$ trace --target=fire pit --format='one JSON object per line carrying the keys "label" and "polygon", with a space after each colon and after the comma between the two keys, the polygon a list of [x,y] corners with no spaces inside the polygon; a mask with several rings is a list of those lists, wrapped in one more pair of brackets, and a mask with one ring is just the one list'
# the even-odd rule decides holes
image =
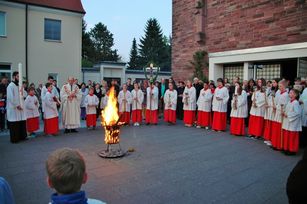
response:
{"label": "fire pit", "polygon": [[107,146],[106,150],[103,150],[98,153],[99,156],[103,158],[117,158],[125,156],[126,152],[122,150],[119,141],[120,143],[120,128],[124,123],[120,122],[120,116],[118,115],[117,100],[115,93],[114,87],[111,87],[108,98],[108,102],[107,105],[103,111],[101,112],[102,116],[102,121],[101,123],[104,128],[105,132],[105,137],[104,141]]}

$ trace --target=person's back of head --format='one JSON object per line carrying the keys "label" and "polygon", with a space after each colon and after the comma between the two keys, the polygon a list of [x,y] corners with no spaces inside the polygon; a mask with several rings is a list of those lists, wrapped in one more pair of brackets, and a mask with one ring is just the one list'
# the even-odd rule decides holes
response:
{"label": "person's back of head", "polygon": [[67,148],[63,148],[55,151],[51,153],[46,162],[46,168],[48,176],[48,183],[50,187],[55,189],[58,194],[71,194],[80,191],[82,184],[87,181],[87,176],[85,162],[81,154],[76,150],[71,149]]}

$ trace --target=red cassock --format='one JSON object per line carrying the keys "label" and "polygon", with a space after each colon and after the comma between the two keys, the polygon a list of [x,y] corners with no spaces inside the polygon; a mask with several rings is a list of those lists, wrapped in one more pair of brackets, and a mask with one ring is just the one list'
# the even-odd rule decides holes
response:
{"label": "red cassock", "polygon": [[53,117],[55,118],[45,119],[44,122],[44,130],[45,134],[57,134],[59,130],[58,119],[58,117]]}
{"label": "red cassock", "polygon": [[250,114],[249,123],[249,128],[248,132],[250,132],[247,134],[257,137],[261,137],[263,136],[264,124],[264,117],[257,116],[251,115]]}
{"label": "red cassock", "polygon": [[164,113],[164,120],[165,122],[176,123],[176,112],[175,110],[167,109],[169,110],[165,110]]}
{"label": "red cassock", "polygon": [[125,124],[129,124],[130,122],[130,112],[120,112],[119,114],[121,117],[120,122],[124,122]]}
{"label": "red cassock", "polygon": [[277,148],[275,149],[281,150],[282,148],[281,134],[282,128],[282,124],[278,122],[274,121],[272,121],[271,128],[271,135],[272,135],[271,139],[272,147]]}
{"label": "red cassock", "polygon": [[197,125],[199,126],[206,127],[211,126],[211,112],[199,111],[198,112],[197,121]]}
{"label": "red cassock", "polygon": [[299,149],[299,132],[295,131],[290,131],[283,129],[283,149],[287,151],[294,152],[292,153],[297,153]]}
{"label": "red cassock", "polygon": [[271,141],[272,137],[272,121],[270,120],[265,120],[264,123],[265,124],[264,127],[264,134],[263,132],[264,136],[264,139],[267,141]]}
{"label": "red cassock", "polygon": [[86,117],[86,123],[87,127],[92,127],[90,126],[95,127],[96,125],[96,121],[97,119],[96,114],[87,114]]}
{"label": "red cassock", "polygon": [[39,128],[39,117],[35,117],[33,118],[28,118],[26,122],[27,128],[27,132],[32,133],[38,130]]}
{"label": "red cassock", "polygon": [[193,124],[195,120],[195,111],[189,110],[184,110],[184,121],[183,119],[184,124],[190,125],[194,125]]}
{"label": "red cassock", "polygon": [[227,117],[227,113],[225,112],[214,112],[213,116],[212,129],[218,131],[225,131],[226,129]]}
{"label": "red cassock", "polygon": [[146,123],[157,124],[158,122],[158,110],[151,110],[147,109],[146,112],[146,116],[145,120],[146,118]]}
{"label": "red cassock", "polygon": [[245,118],[231,117],[230,128],[230,133],[233,135],[241,135],[241,136],[245,135]]}
{"label": "red cassock", "polygon": [[142,110],[133,110],[132,113],[132,122],[135,123],[137,122],[140,123],[142,122]]}

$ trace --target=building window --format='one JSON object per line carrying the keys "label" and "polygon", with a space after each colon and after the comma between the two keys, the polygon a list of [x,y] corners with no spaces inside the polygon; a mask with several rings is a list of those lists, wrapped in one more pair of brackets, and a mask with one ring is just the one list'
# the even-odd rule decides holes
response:
{"label": "building window", "polygon": [[6,36],[6,13],[1,11],[0,12],[0,36]]}
{"label": "building window", "polygon": [[224,65],[224,78],[227,78],[228,79],[231,84],[232,82],[232,81],[235,77],[239,77],[242,80],[243,79],[244,69],[243,65],[239,64],[240,65]]}
{"label": "building window", "polygon": [[47,40],[61,41],[61,21],[59,20],[49,19],[45,19],[44,26],[44,39]]}
{"label": "building window", "polygon": [[275,78],[280,78],[281,76],[281,65],[279,64],[269,64],[267,65],[263,65],[263,66],[260,70],[258,67],[257,72],[257,78],[263,78],[267,80],[273,80]]}

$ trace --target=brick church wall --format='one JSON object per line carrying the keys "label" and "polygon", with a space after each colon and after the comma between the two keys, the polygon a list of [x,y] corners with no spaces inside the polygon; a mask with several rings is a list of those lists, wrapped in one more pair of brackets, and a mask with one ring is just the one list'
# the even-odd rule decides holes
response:
{"label": "brick church wall", "polygon": [[[207,50],[209,53],[250,48],[278,45],[302,42],[307,42],[307,2],[303,0],[204,0],[204,5],[200,8],[196,8],[198,0],[173,0],[173,31],[172,66],[173,74],[175,79],[185,79],[193,77],[193,69],[189,63],[192,59],[193,54],[198,50]],[[205,38],[201,38],[199,33],[203,33]]]}

